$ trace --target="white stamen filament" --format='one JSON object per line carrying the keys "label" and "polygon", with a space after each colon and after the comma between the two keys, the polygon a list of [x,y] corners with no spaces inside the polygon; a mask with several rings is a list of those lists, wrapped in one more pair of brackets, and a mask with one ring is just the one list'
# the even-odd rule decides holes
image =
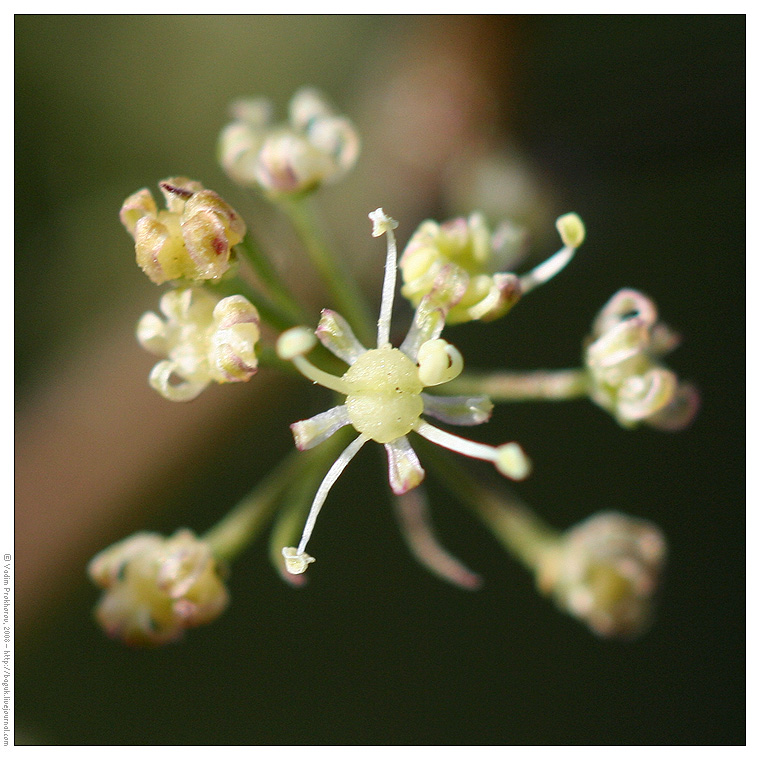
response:
{"label": "white stamen filament", "polygon": [[349,391],[345,382],[340,378],[324,371],[316,367],[307,359],[303,356],[294,356],[292,361],[299,371],[308,379],[315,383],[344,395],[348,395]]}
{"label": "white stamen filament", "polygon": [[558,252],[526,274],[520,277],[520,282],[522,293],[526,294],[536,287],[550,280],[564,268],[570,261],[576,252],[576,248],[565,246]]}
{"label": "white stamen filament", "polygon": [[498,451],[496,447],[480,443],[460,437],[438,428],[420,419],[414,425],[415,431],[428,440],[445,448],[472,458],[495,462],[498,458]]}
{"label": "white stamen filament", "polygon": [[346,448],[335,461],[325,476],[315,495],[297,550],[298,555],[303,554],[312,532],[318,515],[325,500],[330,490],[348,464],[365,443],[369,440],[368,436],[361,434],[350,444]]}
{"label": "white stamen filament", "polygon": [[377,347],[382,348],[389,344],[391,319],[396,284],[397,264],[397,251],[395,237],[393,229],[397,226],[397,222],[386,215],[382,209],[378,209],[369,215],[374,224],[373,237],[385,233],[387,240],[387,252],[381,302],[381,307],[378,322],[378,336]]}

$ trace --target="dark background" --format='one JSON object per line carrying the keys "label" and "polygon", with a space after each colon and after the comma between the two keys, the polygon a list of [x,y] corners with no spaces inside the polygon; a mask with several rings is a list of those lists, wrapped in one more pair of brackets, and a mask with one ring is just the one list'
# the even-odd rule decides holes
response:
{"label": "dark background", "polygon": [[[16,17],[16,400],[17,744],[743,744],[745,725],[744,297],[745,27],[744,16],[390,17]],[[428,575],[406,552],[388,507],[380,456],[368,446],[335,488],[320,518],[313,547],[320,559],[303,591],[282,584],[267,562],[265,536],[235,563],[229,584],[234,604],[215,624],[191,632],[181,644],[154,651],[131,651],[105,638],[90,618],[97,594],[84,575],[89,555],[135,530],[208,529],[291,445],[286,423],[323,409],[327,399],[294,384],[215,388],[189,407],[170,405],[144,387],[151,360],[132,344],[133,325],[144,309],[155,308],[157,291],[134,267],[130,243],[116,217],[123,197],[170,174],[187,173],[231,200],[257,231],[288,241],[287,232],[227,180],[214,163],[214,142],[230,99],[247,93],[271,96],[280,105],[304,82],[319,86],[360,125],[366,147],[354,176],[323,194],[328,223],[375,295],[383,253],[369,237],[366,211],[381,205],[399,221],[402,245],[422,218],[470,212],[464,180],[449,167],[467,162],[471,146],[508,147],[535,183],[504,209],[531,226],[539,253],[553,250],[552,218],[572,208],[587,222],[587,242],[571,268],[495,324],[457,327],[450,335],[471,367],[572,367],[594,314],[620,286],[648,293],[685,340],[668,362],[702,389],[702,411],[691,429],[679,434],[623,430],[589,402],[500,407],[479,440],[519,440],[536,465],[520,494],[553,524],[564,529],[599,509],[613,508],[657,522],[670,540],[670,558],[655,627],[633,644],[600,640],[535,593],[532,580],[470,515],[432,483],[436,524],[445,544],[486,579],[479,593],[461,592]],[[454,114],[468,114],[466,127],[435,157],[415,163],[415,121],[436,136]],[[473,76],[444,88],[426,80],[446,56]]]}

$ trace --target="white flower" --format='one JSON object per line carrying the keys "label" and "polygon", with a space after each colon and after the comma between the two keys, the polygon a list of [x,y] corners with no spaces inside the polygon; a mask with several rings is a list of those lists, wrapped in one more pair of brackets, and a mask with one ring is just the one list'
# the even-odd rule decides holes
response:
{"label": "white flower", "polygon": [[[165,358],[154,366],[149,378],[150,385],[167,399],[174,401],[189,401],[195,398],[212,382],[222,383],[246,381],[256,373],[258,363],[254,347],[260,336],[258,310],[240,294],[219,299],[201,287],[174,289],[163,295],[159,304],[166,320],[151,311],[143,315],[137,326],[137,338],[141,345],[153,354]],[[179,378],[179,383],[173,382],[174,377]]]}
{"label": "white flower", "polygon": [[[399,348],[392,347],[389,341],[397,262],[394,228],[398,225],[379,208],[370,214],[373,224],[373,236],[387,235],[387,256],[376,347],[368,350],[357,339],[344,319],[334,311],[324,310],[315,333],[304,327],[293,328],[280,336],[277,349],[281,358],[292,360],[301,373],[309,379],[346,397],[345,403],[291,426],[297,447],[302,450],[318,445],[344,426],[351,425],[359,434],[332,465],[315,496],[299,546],[283,549],[288,569],[292,573],[304,572],[313,559],[304,552],[318,514],[330,489],[349,462],[367,441],[373,440],[385,446],[388,458],[390,486],[395,494],[402,494],[419,485],[425,474],[407,436],[412,431],[444,447],[471,457],[493,462],[501,473],[514,479],[523,479],[530,473],[530,463],[517,443],[494,447],[455,436],[421,419],[424,414],[453,425],[477,425],[489,419],[493,406],[487,396],[440,396],[424,393],[422,389],[448,382],[461,373],[463,362],[459,351],[440,337],[446,318],[445,310],[429,298],[423,298],[416,311],[411,328]],[[312,365],[305,356],[316,344],[316,338],[331,352],[351,366],[340,378]]]}

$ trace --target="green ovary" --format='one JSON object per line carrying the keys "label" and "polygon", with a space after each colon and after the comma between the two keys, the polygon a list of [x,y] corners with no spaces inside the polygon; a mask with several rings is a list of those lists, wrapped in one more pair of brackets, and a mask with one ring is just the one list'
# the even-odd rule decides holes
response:
{"label": "green ovary", "polygon": [[359,357],[342,378],[349,388],[346,403],[349,418],[354,428],[379,443],[387,443],[409,433],[423,411],[423,402],[420,394],[423,387],[419,379],[417,366],[398,349],[387,347],[368,351]]}

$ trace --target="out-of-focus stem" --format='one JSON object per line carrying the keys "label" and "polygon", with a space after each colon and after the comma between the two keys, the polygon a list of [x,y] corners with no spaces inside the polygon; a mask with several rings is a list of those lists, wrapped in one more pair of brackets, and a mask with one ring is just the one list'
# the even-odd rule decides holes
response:
{"label": "out-of-focus stem", "polygon": [[589,387],[588,373],[583,369],[565,369],[567,370],[519,372],[464,373],[444,386],[447,394],[467,395],[486,394],[495,402],[542,400],[568,400],[587,396]]}
{"label": "out-of-focus stem", "polygon": [[308,199],[303,196],[278,198],[277,203],[288,216],[314,265],[328,290],[337,308],[352,326],[360,340],[366,345],[374,344],[376,328],[375,322],[357,284],[351,275],[341,264],[325,242]]}
{"label": "out-of-focus stem", "polygon": [[295,299],[267,256],[252,236],[248,232],[241,243],[236,247],[245,262],[249,264],[265,288],[270,299],[283,314],[287,315],[293,325],[311,321],[302,307]]}
{"label": "out-of-focus stem", "polygon": [[556,547],[560,538],[560,533],[545,522],[534,512],[515,497],[506,497],[502,492],[480,482],[458,463],[454,458],[434,447],[425,444],[425,461],[432,464],[434,472],[463,503],[467,505],[498,539],[502,545],[524,565],[534,573],[538,570],[540,561],[545,552]]}
{"label": "out-of-focus stem", "polygon": [[220,559],[227,561],[234,559],[255,537],[269,518],[276,507],[285,488],[299,476],[307,462],[299,452],[293,450],[272,472],[220,521],[202,537],[209,543],[215,555]]}

